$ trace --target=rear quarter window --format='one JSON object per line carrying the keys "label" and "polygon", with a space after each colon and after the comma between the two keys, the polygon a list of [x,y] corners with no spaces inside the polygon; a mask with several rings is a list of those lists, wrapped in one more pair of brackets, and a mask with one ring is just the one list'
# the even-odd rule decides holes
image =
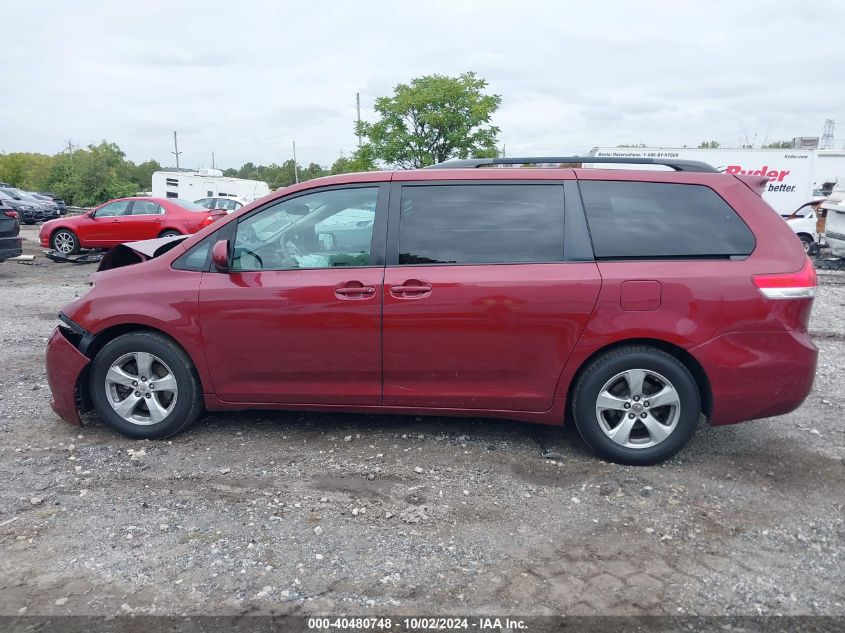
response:
{"label": "rear quarter window", "polygon": [[734,210],[714,190],[702,185],[614,181],[580,181],[579,183],[596,258],[612,259],[651,258],[697,258],[747,256],[753,251],[756,243],[753,233]]}

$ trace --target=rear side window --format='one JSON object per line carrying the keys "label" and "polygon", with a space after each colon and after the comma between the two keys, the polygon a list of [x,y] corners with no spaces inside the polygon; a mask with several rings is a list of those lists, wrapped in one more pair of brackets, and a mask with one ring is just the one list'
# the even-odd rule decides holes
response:
{"label": "rear side window", "polygon": [[708,187],[700,185],[614,181],[579,181],[596,258],[684,258],[745,256],[750,254],[755,246],[755,239],[751,231],[738,215],[721,197]]}
{"label": "rear side window", "polygon": [[399,264],[465,264],[539,262],[563,262],[563,186],[556,184],[486,184],[482,185],[447,185],[403,186],[399,230]]}

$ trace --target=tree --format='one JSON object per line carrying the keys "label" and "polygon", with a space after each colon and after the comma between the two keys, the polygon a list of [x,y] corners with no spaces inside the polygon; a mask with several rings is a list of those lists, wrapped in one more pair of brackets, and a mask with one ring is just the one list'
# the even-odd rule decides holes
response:
{"label": "tree", "polygon": [[397,84],[391,97],[379,97],[374,104],[380,119],[374,123],[362,122],[356,126],[356,132],[367,139],[363,155],[404,168],[419,168],[453,158],[489,157],[498,155],[496,144],[499,128],[490,124],[491,117],[501,103],[501,96],[484,94],[487,82],[468,71],[457,77],[430,75],[414,79],[408,84]]}
{"label": "tree", "polygon": [[765,144],[761,147],[768,149],[789,149],[793,148],[793,142],[784,140],[782,141],[775,141],[771,143]]}
{"label": "tree", "polygon": [[347,173],[373,171],[377,169],[372,152],[372,146],[368,144],[361,147],[355,152],[351,158],[341,157],[332,164],[329,173],[333,175]]}
{"label": "tree", "polygon": [[703,141],[699,144],[698,148],[705,149],[716,149],[720,147],[720,142],[713,140]]}
{"label": "tree", "polygon": [[162,169],[161,165],[156,160],[149,160],[136,165],[130,161],[126,161],[126,173],[127,179],[136,185],[138,191],[150,191],[152,187],[152,173]]}

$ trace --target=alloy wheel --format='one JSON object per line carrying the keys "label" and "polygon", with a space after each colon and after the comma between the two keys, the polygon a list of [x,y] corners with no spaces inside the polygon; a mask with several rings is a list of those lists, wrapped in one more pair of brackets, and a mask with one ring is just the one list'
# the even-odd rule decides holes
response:
{"label": "alloy wheel", "polygon": [[596,403],[595,412],[600,428],[614,442],[627,448],[639,449],[652,447],[666,440],[676,428],[680,417],[681,406],[679,393],[669,380],[654,371],[643,369],[631,369],[615,375],[606,382],[599,392]]}
{"label": "alloy wheel", "polygon": [[147,426],[161,422],[171,413],[176,403],[178,392],[177,381],[172,371],[158,356],[144,352],[133,352],[121,356],[112,363],[105,377],[105,390],[108,402],[117,414],[132,424]]}
{"label": "alloy wheel", "polygon": [[65,231],[61,231],[54,236],[53,241],[55,250],[67,254],[71,253],[73,251],[75,244],[75,237],[71,234]]}

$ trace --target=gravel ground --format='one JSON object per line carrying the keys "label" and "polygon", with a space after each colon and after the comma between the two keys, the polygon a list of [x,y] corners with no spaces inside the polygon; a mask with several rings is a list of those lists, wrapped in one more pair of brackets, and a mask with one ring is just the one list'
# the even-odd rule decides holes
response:
{"label": "gravel ground", "polygon": [[[41,257],[32,264],[0,264],[3,303],[0,316],[0,568],[0,615],[49,614],[453,613],[458,614],[845,614],[843,499],[845,380],[845,273],[823,270],[811,328],[821,353],[815,388],[802,408],[787,416],[722,428],[701,427],[686,451],[660,467],[636,468],[604,463],[588,452],[573,430],[499,421],[334,414],[269,413],[211,414],[172,441],[138,442],[122,438],[91,418],[82,429],[63,424],[49,409],[43,350],[60,305],[83,292],[90,265],[55,264]],[[27,252],[38,253],[34,229],[26,227]]]}

